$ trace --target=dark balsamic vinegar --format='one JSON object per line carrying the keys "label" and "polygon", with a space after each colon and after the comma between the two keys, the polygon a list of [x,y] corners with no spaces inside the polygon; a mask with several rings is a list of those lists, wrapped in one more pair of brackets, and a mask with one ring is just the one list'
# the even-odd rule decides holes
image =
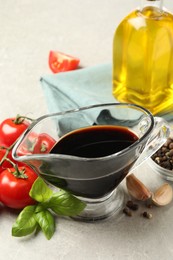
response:
{"label": "dark balsamic vinegar", "polygon": [[126,148],[135,142],[139,138],[132,132],[125,127],[113,126],[104,126],[98,125],[100,126],[95,126],[79,129],[71,132],[61,138],[54,147],[51,152],[52,153],[69,155],[81,157],[92,158],[102,157],[110,155],[118,152]]}
{"label": "dark balsamic vinegar", "polygon": [[[60,138],[51,151],[52,154],[57,154],[77,156],[79,160],[73,160],[72,158],[66,157],[65,161],[63,159],[61,164],[61,159],[55,166],[55,167],[59,173],[59,179],[63,180],[66,184],[63,188],[70,191],[75,195],[88,198],[99,198],[104,196],[114,190],[125,177],[136,158],[134,149],[130,153],[131,160],[128,163],[128,159],[124,156],[117,160],[116,156],[105,161],[101,159],[118,152],[128,147],[138,140],[138,137],[126,127],[116,126],[111,126],[97,125],[72,131]],[[91,160],[80,160],[80,158],[92,158]],[[69,178],[63,177],[63,173],[67,174]],[[93,158],[99,158],[99,160],[95,160]],[[100,177],[100,171],[102,171],[102,175]],[[103,169],[104,167],[105,175],[103,173]],[[88,172],[91,177],[88,178]]]}

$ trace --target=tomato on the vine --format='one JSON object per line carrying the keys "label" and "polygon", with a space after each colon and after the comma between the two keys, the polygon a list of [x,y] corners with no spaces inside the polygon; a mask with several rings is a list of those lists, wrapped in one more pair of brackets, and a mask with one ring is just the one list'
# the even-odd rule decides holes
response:
{"label": "tomato on the vine", "polygon": [[77,58],[70,55],[68,55],[58,51],[50,51],[49,56],[49,66],[52,71],[53,72],[55,73],[67,71],[74,70],[78,67],[80,60]]}
{"label": "tomato on the vine", "polygon": [[45,133],[38,134],[33,132],[31,132],[26,138],[19,147],[17,154],[20,155],[37,154],[42,154],[49,153],[52,148],[56,142],[54,138],[53,138],[49,135]]}
{"label": "tomato on the vine", "polygon": [[[7,168],[11,168],[12,166],[12,165],[9,161],[5,160],[1,163],[3,164],[0,164],[0,173]],[[4,157],[6,154],[6,149],[0,148],[0,163],[1,161]],[[6,158],[13,162],[15,162],[12,157],[12,155],[11,151],[9,151],[6,157],[8,157]]]}
{"label": "tomato on the vine", "polygon": [[45,133],[42,133],[38,135],[38,139],[36,143],[35,144],[34,149],[34,153],[36,154],[49,153],[52,148],[56,142],[55,139],[54,139],[49,135]]}
{"label": "tomato on the vine", "polygon": [[28,128],[29,124],[30,123],[26,120],[21,119],[23,118],[17,117],[15,118],[8,118],[1,122],[0,127],[0,146],[9,147],[15,142],[24,131]]}
{"label": "tomato on the vine", "polygon": [[6,149],[0,147],[0,173],[5,170],[5,169],[10,168],[13,166],[12,163],[16,164],[18,166],[23,166],[24,164],[25,163],[15,161],[12,157],[12,152],[10,149],[7,154],[6,152]]}
{"label": "tomato on the vine", "polygon": [[38,177],[36,173],[30,168],[28,166],[20,167],[22,166],[18,167],[18,172],[19,170],[20,174],[24,174],[24,177],[16,176],[15,177],[16,169],[12,168],[7,169],[1,172],[0,177],[0,200],[4,205],[8,207],[17,209],[21,209],[28,205],[32,205],[36,203],[35,202],[29,195],[30,190],[32,186],[32,185],[37,178]]}

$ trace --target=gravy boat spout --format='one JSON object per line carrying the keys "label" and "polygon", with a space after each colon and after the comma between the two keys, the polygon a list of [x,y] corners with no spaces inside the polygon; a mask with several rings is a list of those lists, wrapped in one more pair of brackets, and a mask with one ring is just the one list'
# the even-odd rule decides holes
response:
{"label": "gravy boat spout", "polygon": [[13,158],[17,161],[24,162],[30,166],[46,181],[52,185],[66,190],[86,202],[87,206],[77,219],[85,221],[93,221],[103,219],[110,216],[121,208],[123,199],[123,193],[119,184],[126,176],[130,170],[136,168],[156,151],[160,148],[169,136],[169,126],[167,122],[161,118],[154,118],[150,112],[139,106],[131,104],[121,103],[110,103],[106,104],[95,105],[62,112],[45,115],[35,120],[17,142],[12,152]]}

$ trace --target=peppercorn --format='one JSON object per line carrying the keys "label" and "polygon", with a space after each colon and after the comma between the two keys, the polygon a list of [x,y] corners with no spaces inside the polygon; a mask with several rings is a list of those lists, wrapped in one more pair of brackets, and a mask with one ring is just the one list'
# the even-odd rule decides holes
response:
{"label": "peppercorn", "polygon": [[148,203],[146,206],[146,207],[151,209],[152,207],[153,209],[153,204],[152,203]]}
{"label": "peppercorn", "polygon": [[129,200],[128,202],[127,200],[126,206],[130,209],[134,211],[138,210],[139,207],[138,204],[133,203],[133,201]]}
{"label": "peppercorn", "polygon": [[142,213],[142,215],[144,218],[151,219],[152,218],[152,214],[146,211]]}
{"label": "peppercorn", "polygon": [[157,152],[153,154],[151,158],[155,162],[160,166],[164,168],[169,170],[173,170],[173,138],[171,138],[169,137],[162,147],[158,150],[157,151]]}
{"label": "peppercorn", "polygon": [[126,207],[123,209],[123,213],[127,216],[131,217],[132,215],[132,213],[128,207]]}

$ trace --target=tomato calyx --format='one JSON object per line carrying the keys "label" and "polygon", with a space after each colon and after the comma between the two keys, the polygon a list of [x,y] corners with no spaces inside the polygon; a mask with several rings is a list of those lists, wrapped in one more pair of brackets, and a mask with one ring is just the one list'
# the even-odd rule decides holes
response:
{"label": "tomato calyx", "polygon": [[8,168],[8,171],[12,174],[17,178],[23,179],[27,179],[29,177],[25,174],[26,170],[24,166],[23,168],[19,170],[19,169],[16,164],[13,164],[13,168],[11,169],[12,168]]}
{"label": "tomato calyx", "polygon": [[44,143],[42,143],[40,149],[41,152],[43,153],[47,151],[47,145]]}
{"label": "tomato calyx", "polygon": [[23,116],[22,116],[18,114],[13,120],[12,120],[14,124],[18,125],[23,123],[25,119],[26,121],[26,119],[32,122],[35,121],[35,120],[29,117]]}

